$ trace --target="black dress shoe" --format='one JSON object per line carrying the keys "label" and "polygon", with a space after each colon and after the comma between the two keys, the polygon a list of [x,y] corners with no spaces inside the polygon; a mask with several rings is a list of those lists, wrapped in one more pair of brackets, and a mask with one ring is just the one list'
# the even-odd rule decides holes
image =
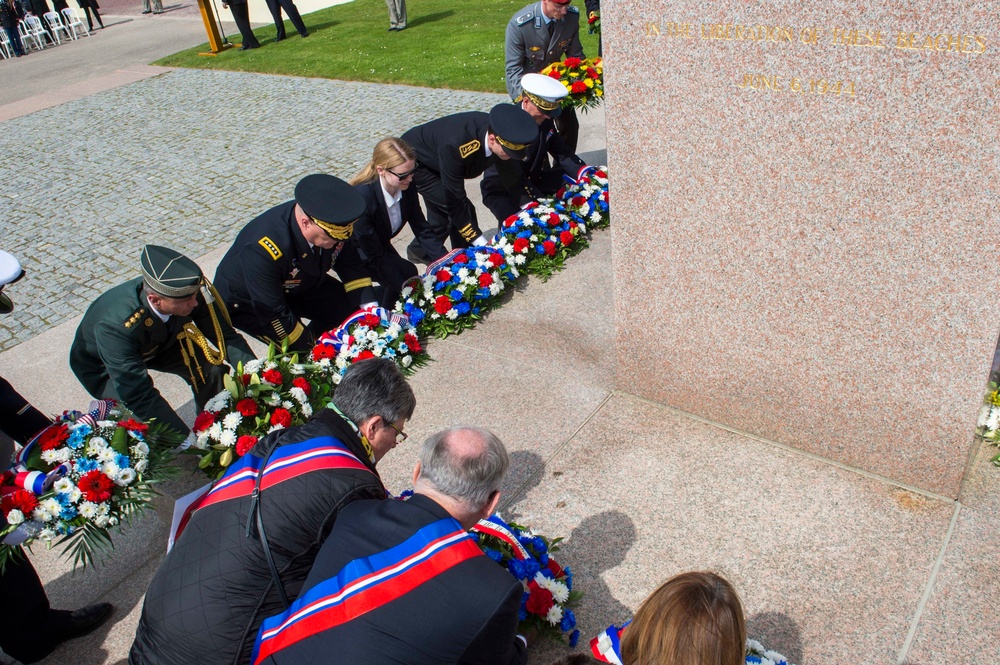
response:
{"label": "black dress shoe", "polygon": [[300,33],[300,37],[305,38],[309,36],[309,33],[307,32],[303,33]]}
{"label": "black dress shoe", "polygon": [[407,258],[411,263],[420,263],[427,264],[431,263],[422,251],[411,246],[407,246],[406,252]]}
{"label": "black dress shoe", "polygon": [[283,41],[285,38],[285,36],[283,35],[281,36],[276,36],[275,40],[273,41],[278,42]]}
{"label": "black dress shoe", "polygon": [[151,10],[145,10],[140,13],[144,14],[148,14],[152,13]]}
{"label": "black dress shoe", "polygon": [[103,601],[74,611],[70,614],[68,626],[63,634],[58,636],[60,642],[83,636],[93,631],[106,622],[113,612],[113,605]]}

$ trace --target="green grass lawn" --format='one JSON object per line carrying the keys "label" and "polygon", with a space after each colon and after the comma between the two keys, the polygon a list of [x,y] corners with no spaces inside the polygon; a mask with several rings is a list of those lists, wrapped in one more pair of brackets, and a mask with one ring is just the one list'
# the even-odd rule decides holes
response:
{"label": "green grass lawn", "polygon": [[[384,0],[356,0],[303,16],[311,35],[304,39],[299,37],[290,23],[286,21],[287,39],[274,43],[274,25],[254,31],[263,48],[247,51],[229,49],[214,57],[197,55],[208,50],[208,43],[172,55],[153,63],[159,65],[265,73],[493,92],[504,92],[504,32],[509,18],[526,4],[526,0],[414,0],[408,3],[408,28],[401,32],[388,32],[388,11]],[[597,56],[597,38],[588,34],[585,18],[581,20],[581,37],[586,55]],[[230,22],[231,14],[219,6],[224,19]],[[240,35],[237,31],[229,41],[240,42]],[[263,20],[263,16],[250,16],[253,21]],[[575,3],[584,11],[582,0]]]}

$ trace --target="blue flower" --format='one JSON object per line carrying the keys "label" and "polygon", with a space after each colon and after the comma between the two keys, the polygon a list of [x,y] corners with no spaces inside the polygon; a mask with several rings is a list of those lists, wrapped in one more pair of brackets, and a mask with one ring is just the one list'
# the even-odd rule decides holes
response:
{"label": "blue flower", "polygon": [[544,539],[540,537],[536,537],[532,539],[532,544],[537,554],[543,554],[548,551],[548,547]]}
{"label": "blue flower", "polygon": [[467,302],[464,301],[456,303],[455,308],[459,315],[463,315],[468,314],[471,310],[471,305]]}
{"label": "blue flower", "polygon": [[[547,554],[541,554],[543,555],[539,556],[539,561],[542,566],[547,566],[549,562],[549,555]],[[549,570],[546,567],[545,570]]]}
{"label": "blue flower", "polygon": [[480,314],[481,309],[477,306],[473,306],[471,311],[473,315],[477,315]]}
{"label": "blue flower", "polygon": [[409,313],[408,316],[411,322],[411,324],[416,325],[420,323],[425,317],[425,315],[423,311],[417,308],[413,308],[415,309]]}
{"label": "blue flower", "polygon": [[523,566],[526,574],[526,579],[534,578],[535,574],[539,572],[541,568],[540,564],[536,560],[532,559],[528,559],[523,562]]}
{"label": "blue flower", "polygon": [[518,611],[518,622],[524,621],[528,618],[528,614],[523,604]]}
{"label": "blue flower", "polygon": [[60,512],[60,519],[65,520],[71,520],[76,517],[78,512],[75,506],[71,505],[65,505]]}
{"label": "blue flower", "polygon": [[460,301],[464,300],[464,294],[461,290],[455,289],[448,295],[454,301]]}
{"label": "blue flower", "polygon": [[99,468],[99,467],[96,461],[91,459],[80,459],[74,463],[75,470],[81,474],[81,475]]}
{"label": "blue flower", "polygon": [[576,647],[578,643],[580,635],[580,630],[574,630],[571,634],[569,640],[569,647]]}
{"label": "blue flower", "polygon": [[123,469],[131,467],[131,463],[129,457],[118,453],[115,457],[115,463],[118,467]]}
{"label": "blue flower", "polygon": [[569,609],[564,609],[563,617],[560,623],[560,628],[562,632],[568,632],[576,627],[576,621],[574,613]]}
{"label": "blue flower", "polygon": [[573,580],[573,574],[569,566],[564,566],[563,570],[565,577],[563,580],[569,590],[572,590]]}
{"label": "blue flower", "polygon": [[762,661],[761,657],[754,655],[746,655],[745,662],[749,664],[759,665]]}
{"label": "blue flower", "polygon": [[503,559],[502,553],[496,550],[489,548],[484,548],[483,550],[486,555],[493,560],[499,563],[501,563]]}

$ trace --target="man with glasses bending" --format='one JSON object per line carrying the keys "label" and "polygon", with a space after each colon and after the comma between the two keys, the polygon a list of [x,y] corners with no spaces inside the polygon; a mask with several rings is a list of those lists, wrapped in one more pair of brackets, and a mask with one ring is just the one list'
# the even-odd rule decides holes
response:
{"label": "man with glasses bending", "polygon": [[[507,89],[514,102],[520,101],[522,94],[521,77],[527,73],[538,73],[552,63],[561,61],[563,56],[585,58],[579,35],[579,10],[571,5],[571,0],[541,0],[521,9],[507,24],[505,40],[505,61]],[[566,109],[556,121],[556,128],[571,153],[575,153],[579,134],[579,123],[574,109]]]}
{"label": "man with glasses bending", "polygon": [[[370,272],[350,240],[353,232],[353,224],[364,211],[364,200],[354,188],[338,178],[324,173],[305,176],[295,187],[295,199],[268,210],[250,222],[239,234],[217,269],[215,284],[230,309],[233,325],[265,342],[280,345],[287,341],[290,350],[310,351],[318,336],[338,326],[359,307],[377,303]],[[327,273],[331,268],[338,274],[340,282]]]}

